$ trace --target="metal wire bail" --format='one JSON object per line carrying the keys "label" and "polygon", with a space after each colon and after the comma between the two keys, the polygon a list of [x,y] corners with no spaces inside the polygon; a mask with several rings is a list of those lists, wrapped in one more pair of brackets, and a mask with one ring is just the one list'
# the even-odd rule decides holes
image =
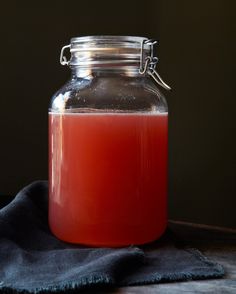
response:
{"label": "metal wire bail", "polygon": [[66,57],[65,55],[64,57],[64,53],[65,49],[70,48],[71,48],[71,45],[67,45],[63,47],[62,47],[60,55],[60,61],[61,65],[68,65],[69,63],[69,62]]}
{"label": "metal wire bail", "polygon": [[[154,56],[154,45],[158,43],[157,42],[156,40],[148,39],[147,40],[143,40],[141,43],[140,58],[140,65],[139,72],[140,74],[144,74],[147,72],[154,80],[154,81],[165,89],[167,90],[171,90],[171,87],[166,84],[156,70],[155,70],[157,62],[158,62],[158,58]],[[150,45],[150,55],[145,58],[145,64],[144,61],[144,52],[143,47],[144,49],[144,44]]]}

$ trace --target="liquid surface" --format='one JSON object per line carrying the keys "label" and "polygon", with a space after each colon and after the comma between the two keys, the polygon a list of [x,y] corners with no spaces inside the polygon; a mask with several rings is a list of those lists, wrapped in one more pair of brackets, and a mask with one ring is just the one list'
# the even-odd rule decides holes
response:
{"label": "liquid surface", "polygon": [[57,237],[68,242],[99,246],[120,246],[132,244],[142,244],[156,239],[162,234],[166,226],[167,184],[167,114],[94,114],[77,113],[55,114],[49,113],[49,221],[51,229]]}

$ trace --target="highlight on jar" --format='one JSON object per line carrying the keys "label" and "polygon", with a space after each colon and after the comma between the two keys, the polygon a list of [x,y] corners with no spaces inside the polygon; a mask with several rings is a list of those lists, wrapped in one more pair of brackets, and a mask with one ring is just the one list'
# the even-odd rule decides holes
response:
{"label": "highlight on jar", "polygon": [[155,55],[155,49],[156,41],[144,37],[126,36],[87,36],[72,38],[70,44],[62,48],[60,58],[61,64],[69,66],[71,70],[71,79],[52,97],[49,109],[49,222],[51,230],[56,237],[67,242],[93,246],[118,247],[135,244],[139,245],[151,242],[161,237],[167,226],[167,181],[168,109],[166,100],[160,89],[170,90],[169,86],[165,83],[157,72],[156,67],[158,59]]}

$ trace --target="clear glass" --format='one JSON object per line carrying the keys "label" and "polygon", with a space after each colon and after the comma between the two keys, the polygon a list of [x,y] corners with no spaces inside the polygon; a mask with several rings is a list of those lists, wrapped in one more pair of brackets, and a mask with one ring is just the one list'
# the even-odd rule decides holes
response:
{"label": "clear glass", "polygon": [[165,230],[167,221],[167,136],[168,114],[166,101],[154,82],[149,76],[140,74],[137,65],[131,67],[129,63],[114,63],[110,61],[109,65],[90,66],[82,67],[76,65],[72,66],[72,75],[70,80],[53,96],[49,110],[49,221],[52,232],[60,239],[69,242],[95,246],[124,246],[132,244],[143,244],[159,238]]}

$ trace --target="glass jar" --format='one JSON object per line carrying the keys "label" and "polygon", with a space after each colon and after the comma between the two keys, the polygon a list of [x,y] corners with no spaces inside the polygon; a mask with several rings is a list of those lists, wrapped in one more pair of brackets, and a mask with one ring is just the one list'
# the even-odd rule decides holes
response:
{"label": "glass jar", "polygon": [[[167,135],[168,113],[166,100],[158,88],[157,84],[169,89],[157,73],[155,69],[157,59],[153,54],[154,41],[142,37],[126,36],[88,36],[71,39],[71,44],[62,48],[60,59],[62,65],[69,65],[72,72],[71,79],[53,96],[49,110],[49,222],[51,230],[59,239],[69,242],[95,246],[124,246],[132,244],[143,244],[159,238],[165,230],[167,222]],[[64,55],[66,48],[70,49],[71,56],[69,62]]]}

